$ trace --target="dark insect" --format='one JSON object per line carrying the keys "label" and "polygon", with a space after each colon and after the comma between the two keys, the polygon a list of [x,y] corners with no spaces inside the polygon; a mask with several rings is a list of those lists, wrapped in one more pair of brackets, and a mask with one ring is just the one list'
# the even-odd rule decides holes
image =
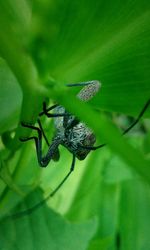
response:
{"label": "dark insect", "polygon": [[[60,144],[67,148],[72,154],[73,158],[70,170],[67,175],[59,185],[51,194],[52,197],[68,177],[74,169],[75,163],[75,158],[79,158],[78,159],[83,161],[92,149],[94,150],[102,146],[94,147],[93,146],[96,140],[96,138],[92,130],[86,126],[83,122],[79,121],[76,117],[65,110],[65,108],[57,104],[56,104],[51,107],[47,109],[44,101],[43,106],[43,111],[38,116],[46,115],[48,117],[55,118],[54,123],[56,131],[55,136],[53,137],[51,145],[49,143],[41,124],[40,119],[37,120],[39,127],[37,127],[21,122],[22,126],[32,129],[37,131],[39,137],[20,138],[21,142],[25,142],[29,140],[34,140],[35,142],[37,154],[38,162],[41,167],[46,167],[53,158],[54,161],[58,161],[60,156],[58,148]],[[84,86],[78,94],[77,97],[83,101],[88,101],[99,91],[100,87],[100,81],[90,81],[88,82],[84,82],[73,84],[68,84],[67,86]],[[42,136],[44,137],[46,142],[49,147],[47,154],[44,157],[42,154]],[[53,109],[54,113],[48,113]]]}
{"label": "dark insect", "polygon": [[[95,150],[102,147],[107,144],[102,144],[98,146],[94,146],[96,138],[92,130],[86,126],[83,122],[79,121],[75,116],[71,114],[63,107],[57,104],[56,104],[49,108],[46,107],[46,103],[43,103],[43,111],[38,116],[46,115],[47,117],[54,118],[54,123],[56,130],[55,136],[53,137],[51,145],[49,142],[45,134],[41,124],[40,119],[37,120],[39,127],[34,126],[23,122],[21,123],[23,127],[26,127],[36,131],[38,136],[34,136],[27,138],[20,138],[21,142],[25,142],[29,140],[34,140],[35,142],[38,161],[41,167],[46,167],[53,158],[54,161],[58,161],[60,156],[58,148],[60,144],[67,148],[71,152],[73,156],[72,163],[70,169],[68,173],[57,187],[43,200],[37,204],[26,211],[22,211],[9,217],[17,218],[23,216],[23,215],[32,213],[36,209],[42,205],[47,200],[55,194],[60,188],[72,172],[75,166],[75,159],[84,160],[91,150]],[[84,86],[76,97],[83,101],[87,101],[91,99],[100,89],[101,85],[99,81],[95,80],[95,81],[84,82],[73,84],[68,84],[67,87],[78,86]],[[123,132],[123,136],[125,134],[136,125],[150,104],[150,99],[148,101],[137,118],[132,125]],[[42,138],[43,136],[49,148],[45,156],[42,155]],[[53,113],[49,112],[53,109]]]}

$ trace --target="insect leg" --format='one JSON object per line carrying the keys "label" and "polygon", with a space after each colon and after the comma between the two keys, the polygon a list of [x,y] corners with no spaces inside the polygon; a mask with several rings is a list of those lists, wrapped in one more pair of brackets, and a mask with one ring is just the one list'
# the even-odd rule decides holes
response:
{"label": "insect leg", "polygon": [[32,125],[27,124],[23,123],[20,124],[25,127],[30,128],[37,131],[38,133],[38,137],[34,136],[36,137],[22,138],[19,139],[23,142],[34,139],[33,140],[35,141],[37,155],[38,161],[41,167],[46,167],[50,161],[53,157],[53,156],[58,149],[59,144],[61,143],[61,139],[57,137],[54,138],[50,146],[49,147],[47,154],[44,156],[42,156],[42,132],[39,128]]}
{"label": "insect leg", "polygon": [[44,138],[48,146],[50,146],[50,145],[44,131],[41,123],[40,119],[37,119],[38,124]]}
{"label": "insect leg", "polygon": [[15,214],[9,215],[5,218],[11,218],[16,219],[22,217],[26,215],[30,215],[32,213],[37,209],[41,207],[47,200],[55,195],[55,194],[61,187],[73,171],[75,167],[75,155],[73,155],[73,157],[71,167],[69,172],[68,173],[57,187],[44,199],[38,203],[36,204],[32,207],[27,210],[24,210]]}
{"label": "insect leg", "polygon": [[[39,116],[41,116],[45,114],[45,112],[44,112],[46,107],[46,103],[44,101],[43,104],[43,111],[39,113]],[[52,110],[58,106],[60,106],[58,104],[54,104],[54,105],[50,107],[47,109],[46,110],[47,112]]]}
{"label": "insect leg", "polygon": [[91,150],[95,150],[103,147],[107,145],[108,144],[100,144],[102,145],[94,146],[83,146],[79,145],[79,147],[84,149]]}
{"label": "insect leg", "polygon": [[[37,119],[38,124],[44,138],[48,146],[50,147],[50,144],[43,129],[40,119]],[[58,161],[60,157],[60,155],[58,147],[57,147],[52,157],[52,158],[54,161]]]}
{"label": "insect leg", "polygon": [[144,106],[144,108],[143,108],[138,116],[134,122],[126,129],[125,130],[123,133],[123,135],[130,131],[139,121],[140,119],[144,114],[150,104],[150,99],[149,99]]}
{"label": "insect leg", "polygon": [[63,113],[61,114],[62,113],[54,114],[56,113],[51,114],[47,112],[57,107],[58,106],[60,105],[56,104],[47,109],[46,107],[46,103],[44,101],[43,103],[43,111],[38,115],[41,116],[45,114],[47,117],[51,118],[49,117],[53,118],[56,117],[60,117],[69,116],[69,114],[67,113]]}

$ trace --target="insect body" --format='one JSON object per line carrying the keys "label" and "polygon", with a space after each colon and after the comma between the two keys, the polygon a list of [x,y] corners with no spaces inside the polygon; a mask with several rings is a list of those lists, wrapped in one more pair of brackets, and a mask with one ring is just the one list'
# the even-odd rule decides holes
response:
{"label": "insect body", "polygon": [[[40,167],[46,167],[52,159],[56,161],[59,160],[59,150],[58,148],[60,144],[67,148],[72,154],[73,158],[70,170],[67,175],[60,184],[53,192],[51,196],[56,192],[68,177],[74,169],[75,163],[75,158],[82,160],[86,158],[91,149],[97,149],[93,147],[96,140],[96,138],[92,130],[85,125],[84,123],[79,121],[76,117],[65,110],[65,108],[57,104],[56,104],[49,108],[47,108],[45,103],[43,103],[43,111],[39,115],[39,117],[45,114],[48,117],[55,118],[54,123],[56,130],[55,136],[53,137],[51,145],[45,135],[40,119],[38,119],[39,128],[32,125],[21,122],[22,126],[33,129],[33,130],[37,131],[38,135],[37,137],[35,136],[27,138],[20,138],[21,142],[25,142],[29,140],[34,140],[36,146],[37,156]],[[83,101],[88,101],[99,91],[100,87],[100,81],[90,81],[88,82],[79,83],[73,84],[69,84],[66,86],[84,86],[76,97]],[[47,153],[43,157],[42,150],[42,137],[44,137],[49,147]],[[53,109],[54,113],[48,113]]]}
{"label": "insect body", "polygon": [[[64,116],[55,118],[54,122],[56,130],[56,136],[60,138],[61,138],[61,144],[65,147],[72,153],[80,160],[84,160],[90,151],[90,149],[88,149],[84,148],[84,146],[93,146],[96,140],[96,138],[94,134],[91,129],[88,128],[84,123],[79,121],[76,117],[66,111],[64,107],[60,106],[58,106],[54,109],[54,113],[58,114],[64,114]],[[99,90],[101,84],[97,81],[90,81],[92,82],[81,83],[77,84],[80,85],[82,84],[87,85],[78,93],[77,97],[83,101],[87,101],[93,97]]]}
{"label": "insect body", "polygon": [[93,146],[96,140],[96,138],[94,134],[91,129],[88,128],[84,123],[79,121],[76,117],[68,113],[63,107],[59,106],[55,109],[56,114],[63,113],[66,115],[63,117],[59,117],[54,120],[54,122],[56,130],[56,136],[60,138],[61,138],[61,144],[65,147],[72,153],[80,160],[84,160],[90,151],[89,149],[85,149],[82,147],[87,146]]}

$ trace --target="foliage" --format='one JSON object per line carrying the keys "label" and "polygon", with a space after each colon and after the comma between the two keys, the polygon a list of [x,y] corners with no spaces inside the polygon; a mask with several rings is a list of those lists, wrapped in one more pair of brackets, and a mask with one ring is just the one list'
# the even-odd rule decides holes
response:
{"label": "foliage", "polygon": [[[0,195],[0,214],[1,218],[0,237],[0,249],[17,249],[84,249],[93,250],[102,249],[115,250],[122,249],[150,250],[149,243],[150,175],[149,167],[150,163],[149,155],[150,141],[150,132],[133,134],[125,137],[120,136],[120,132],[108,117],[105,112],[117,112],[136,117],[150,97],[150,47],[150,3],[146,0],[124,1],[85,1],[39,0],[31,2],[27,0],[0,0],[0,104],[1,108],[0,125],[1,140],[0,147]],[[35,123],[42,106],[42,102],[47,99],[61,104],[81,119],[95,131],[97,138],[97,144],[106,142],[108,146],[104,148],[91,153],[84,162],[77,162],[75,171],[56,196],[31,214],[16,219],[7,216],[29,208],[45,197],[50,190],[55,188],[68,170],[71,159],[69,152],[61,148],[61,158],[58,163],[50,162],[47,169],[40,169],[37,163],[35,151],[32,141],[21,145],[19,137],[29,137],[30,131],[20,126],[20,121]],[[102,87],[99,93],[88,103],[82,103],[75,98],[78,89],[65,87],[66,83],[80,82],[95,79],[101,81]],[[53,132],[53,124],[43,118],[42,122],[50,139]],[[147,123],[142,123],[147,132],[149,129],[149,122],[147,118]],[[150,107],[143,116],[150,118]]]}

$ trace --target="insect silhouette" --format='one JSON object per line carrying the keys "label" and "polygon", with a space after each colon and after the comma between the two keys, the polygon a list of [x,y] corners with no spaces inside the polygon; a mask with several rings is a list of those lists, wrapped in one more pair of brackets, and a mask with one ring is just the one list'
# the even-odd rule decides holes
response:
{"label": "insect silhouette", "polygon": [[[73,156],[71,165],[70,170],[68,173],[60,183],[46,198],[27,210],[19,212],[16,214],[10,216],[16,218],[21,217],[26,214],[30,214],[44,203],[57,192],[67,179],[73,171],[75,167],[75,161],[77,157],[80,160],[84,160],[91,150],[95,150],[102,147],[106,145],[105,143],[98,146],[93,146],[96,141],[96,137],[92,130],[86,126],[86,124],[70,113],[62,106],[58,104],[53,105],[49,108],[46,107],[46,103],[44,101],[43,106],[43,111],[39,114],[38,123],[38,127],[24,122],[21,123],[22,126],[33,130],[37,132],[37,136],[33,136],[28,138],[20,138],[21,142],[26,142],[33,139],[35,143],[38,162],[41,167],[46,167],[51,160],[58,161],[60,157],[59,150],[59,146],[60,144],[67,148]],[[100,89],[101,85],[99,81],[95,80],[91,81],[72,84],[67,84],[68,87],[79,86],[84,86],[77,95],[80,100],[86,102],[93,98],[97,93]],[[50,144],[46,136],[41,124],[40,117],[44,115],[50,118],[54,118],[54,123],[56,131],[51,143]],[[123,133],[123,135],[125,134],[136,125],[150,104],[150,100],[148,100],[138,117]],[[42,139],[44,138],[48,146],[48,151],[44,156],[42,153]],[[53,114],[49,112],[53,110]]]}

